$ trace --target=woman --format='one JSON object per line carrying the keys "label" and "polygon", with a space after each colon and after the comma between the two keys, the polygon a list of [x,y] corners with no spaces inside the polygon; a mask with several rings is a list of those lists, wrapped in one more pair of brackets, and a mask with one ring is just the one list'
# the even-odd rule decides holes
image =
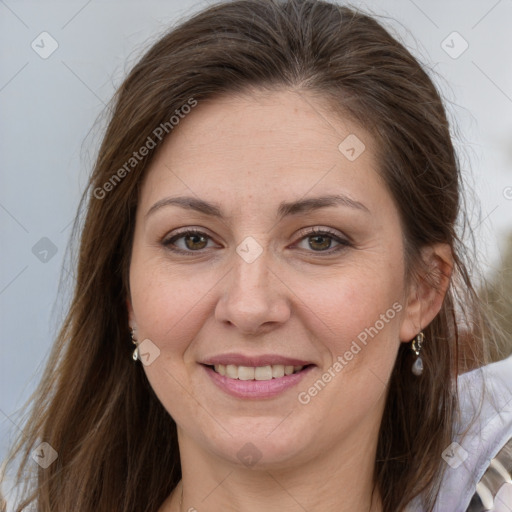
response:
{"label": "woman", "polygon": [[[442,510],[446,463],[441,454],[452,445],[460,426],[470,428],[478,414],[459,426],[456,381],[461,372],[487,363],[488,347],[499,335],[491,327],[470,333],[471,343],[459,343],[459,325],[489,325],[464,263],[464,248],[455,230],[461,203],[460,175],[442,102],[430,79],[415,59],[373,19],[355,11],[320,1],[272,1],[242,0],[213,6],[171,31],[149,50],[121,85],[84,201],[87,208],[81,239],[75,295],[35,401],[32,417],[14,454],[25,453],[19,479],[40,458],[36,484],[19,510],[35,502],[39,511],[228,511],[283,510],[364,511]],[[473,488],[456,505],[466,510]]]}

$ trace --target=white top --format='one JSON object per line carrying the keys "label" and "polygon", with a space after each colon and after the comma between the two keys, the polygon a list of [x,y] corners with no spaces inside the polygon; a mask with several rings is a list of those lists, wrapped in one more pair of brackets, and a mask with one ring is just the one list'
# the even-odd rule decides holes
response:
{"label": "white top", "polygon": [[[461,414],[460,422],[456,426],[454,442],[441,455],[447,465],[440,493],[433,512],[466,512],[477,485],[488,467],[490,462],[512,436],[512,355],[506,359],[461,375],[458,380]],[[498,495],[500,499],[495,500],[494,512],[512,512],[511,486],[507,485]],[[424,512],[417,498],[410,503],[407,512]],[[474,421],[467,434],[463,437],[464,430]],[[481,403],[481,414],[477,414]]]}

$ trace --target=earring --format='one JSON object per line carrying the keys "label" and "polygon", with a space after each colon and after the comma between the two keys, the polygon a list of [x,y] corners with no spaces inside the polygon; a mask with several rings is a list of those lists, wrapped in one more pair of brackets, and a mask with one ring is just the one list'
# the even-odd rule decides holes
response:
{"label": "earring", "polygon": [[412,366],[412,373],[417,376],[420,376],[423,372],[424,367],[422,357],[421,359],[420,353],[424,339],[424,334],[421,332],[413,339],[411,347],[413,351],[417,357],[415,361]]}
{"label": "earring", "polygon": [[136,330],[130,327],[130,334],[132,342],[136,347],[132,355],[133,360],[136,361],[139,357],[139,349],[137,345],[137,341],[134,336],[135,331]]}

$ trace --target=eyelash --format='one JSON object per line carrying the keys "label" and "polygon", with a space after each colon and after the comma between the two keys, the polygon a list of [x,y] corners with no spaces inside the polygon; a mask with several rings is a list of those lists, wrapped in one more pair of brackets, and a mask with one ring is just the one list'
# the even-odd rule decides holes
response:
{"label": "eyelash", "polygon": [[[334,232],[327,229],[314,228],[306,232],[302,232],[299,242],[310,237],[320,235],[329,237],[339,244],[333,249],[322,251],[308,251],[318,254],[332,255],[352,245],[349,241],[340,237]],[[202,231],[194,229],[188,229],[178,233],[169,238],[162,241],[162,245],[171,251],[176,253],[189,255],[193,253],[202,253],[207,249],[202,249],[197,251],[185,250],[172,247],[173,243],[183,237],[197,235],[206,237],[210,241],[211,237]]]}

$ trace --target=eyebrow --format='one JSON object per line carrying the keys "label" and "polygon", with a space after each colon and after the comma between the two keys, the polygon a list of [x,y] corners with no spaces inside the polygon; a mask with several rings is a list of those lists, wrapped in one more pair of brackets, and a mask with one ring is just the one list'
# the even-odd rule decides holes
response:
{"label": "eyebrow", "polygon": [[[371,212],[364,204],[349,197],[343,194],[328,195],[316,197],[289,202],[281,202],[278,208],[277,213],[278,218],[281,219],[287,216],[306,213],[323,208],[337,206],[343,206],[369,213]],[[226,219],[218,203],[212,203],[195,197],[187,196],[180,196],[178,197],[170,197],[159,200],[150,208],[146,214],[146,218],[161,208],[168,206],[178,206],[184,209],[196,211],[200,213],[218,218],[222,220]]]}

